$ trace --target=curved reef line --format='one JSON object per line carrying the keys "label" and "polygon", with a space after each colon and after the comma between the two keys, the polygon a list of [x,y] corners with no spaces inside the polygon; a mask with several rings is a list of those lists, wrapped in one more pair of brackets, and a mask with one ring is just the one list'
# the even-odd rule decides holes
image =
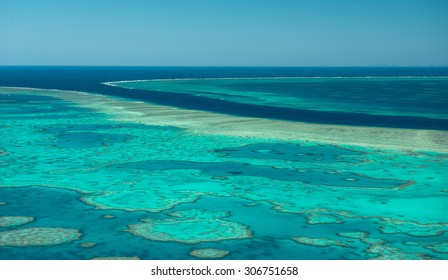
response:
{"label": "curved reef line", "polygon": [[420,79],[444,79],[448,78],[448,76],[355,76],[351,77],[343,76],[312,76],[308,77],[282,76],[275,77],[237,77],[215,78],[178,78],[156,79],[148,79],[126,80],[103,82],[102,84],[110,86],[116,86],[115,84],[123,83],[138,82],[147,82],[172,81],[192,81],[215,80],[267,80],[265,79],[279,80],[286,79],[284,80],[293,79]]}
{"label": "curved reef line", "polygon": [[418,151],[448,152],[448,131],[370,127],[315,124],[300,122],[295,122],[219,114],[202,111],[182,109],[122,98],[108,96],[87,92],[26,88],[0,87],[0,94],[27,94],[26,90],[32,91],[32,94],[38,94],[52,97],[72,102],[78,106],[91,109],[112,116],[115,120],[120,121],[162,126],[172,126],[184,129],[191,134],[236,136],[241,137],[263,139],[273,139],[289,141],[310,141],[325,144],[343,144],[393,150]]}

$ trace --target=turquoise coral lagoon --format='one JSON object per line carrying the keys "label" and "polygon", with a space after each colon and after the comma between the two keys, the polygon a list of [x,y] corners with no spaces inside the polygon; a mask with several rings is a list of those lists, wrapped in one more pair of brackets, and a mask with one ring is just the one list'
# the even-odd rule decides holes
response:
{"label": "turquoise coral lagoon", "polygon": [[[398,128],[353,127],[292,122],[230,115],[154,104],[149,102],[88,92],[10,87],[1,87],[0,92],[1,137],[0,142],[0,203],[0,259],[90,259],[99,258],[188,259],[207,258],[207,254],[196,254],[191,252],[226,252],[221,254],[210,254],[210,258],[245,259],[447,259],[448,201],[446,131],[408,129],[402,134]],[[442,120],[447,117],[442,110],[423,112],[410,105],[394,113]],[[414,140],[394,138],[377,145],[381,139],[357,137],[355,130],[401,136],[414,135]],[[258,90],[261,84],[248,79],[237,84],[239,93],[247,91],[245,96],[232,97],[238,102],[245,102],[249,95],[248,87],[253,84],[252,93]],[[276,102],[280,99],[265,92],[250,102]],[[292,83],[290,79],[278,80],[267,79],[265,89],[271,90],[275,83]],[[179,82],[162,81],[167,93],[179,86]],[[205,92],[204,88],[217,88],[216,80],[204,87],[208,80],[200,80],[200,91]],[[303,134],[295,128],[313,129],[315,135]],[[210,91],[206,94],[224,98],[223,92]],[[368,114],[389,114],[369,109],[365,106]],[[428,91],[434,93],[434,85],[430,79]],[[250,133],[254,127],[265,133]],[[292,128],[276,132],[275,127]],[[337,137],[327,138],[332,131]],[[141,82],[145,88],[149,82]]]}

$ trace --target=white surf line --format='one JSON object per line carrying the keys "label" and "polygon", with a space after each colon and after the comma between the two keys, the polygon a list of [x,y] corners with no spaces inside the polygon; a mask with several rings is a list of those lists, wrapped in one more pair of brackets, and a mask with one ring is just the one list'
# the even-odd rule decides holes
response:
{"label": "white surf line", "polygon": [[114,81],[102,82],[101,84],[112,86],[117,86],[116,84],[124,83],[139,82],[152,82],[175,81],[183,81],[220,80],[267,80],[271,79],[275,80],[288,79],[398,79],[448,79],[448,76],[356,76],[352,77],[340,76],[332,76],[328,77],[322,76],[298,77],[292,76],[287,76],[283,77],[282,76],[278,77],[240,77],[218,78],[182,78],[154,79],[132,80],[126,80]]}
{"label": "white surf line", "polygon": [[69,101],[74,103],[78,106],[91,109],[108,115],[116,121],[138,123],[149,125],[172,126],[184,129],[186,133],[205,135],[217,135],[288,141],[308,141],[326,144],[349,145],[383,149],[389,149],[409,151],[430,151],[448,153],[448,131],[372,127],[317,124],[247,117],[241,117],[195,110],[189,110],[137,101],[123,98],[111,97],[99,94],[74,91],[53,90],[21,88],[0,87],[0,94],[28,94],[22,90],[30,90],[34,94],[39,94]]}
{"label": "white surf line", "polygon": [[[191,89],[184,91],[177,88],[169,89],[164,88],[160,89],[155,88],[153,89],[138,88],[122,86],[120,84],[124,83],[155,82],[155,83],[162,82],[192,81],[235,80],[268,80],[275,79],[273,80],[292,79],[307,79],[310,77],[261,77],[253,78],[250,77],[246,78],[185,78],[163,79],[137,80],[107,82],[103,82],[104,85],[126,89],[136,90],[143,90],[163,92],[170,92],[179,93],[197,96],[201,95],[191,93]],[[399,116],[424,117],[444,120],[448,120],[448,115],[444,115],[439,113],[423,113],[399,112],[402,114],[395,114],[387,112],[378,112],[374,110],[364,113],[382,116]],[[376,78],[380,79],[389,78],[394,79],[398,78],[409,79],[419,78],[426,79],[426,78],[433,79],[439,79],[439,76],[416,76],[407,76],[385,77],[368,76],[350,77],[342,77],[336,76],[334,77],[311,77],[311,79],[329,78],[332,79],[367,79],[376,79]],[[277,105],[273,105],[266,101],[267,103],[254,104],[252,105],[271,106],[282,108]],[[336,112],[333,109],[322,108],[318,109],[327,112]],[[197,92],[200,92],[206,96],[209,92],[206,90],[198,89]],[[235,92],[227,93],[219,90],[219,86],[217,86],[216,93],[231,94]],[[285,106],[285,108],[291,108],[296,109],[294,106]],[[448,76],[443,76],[442,80],[447,79],[448,81]],[[219,100],[217,98],[208,96],[210,98]],[[306,109],[304,108],[296,108],[299,109]],[[221,100],[224,98],[218,98]]]}

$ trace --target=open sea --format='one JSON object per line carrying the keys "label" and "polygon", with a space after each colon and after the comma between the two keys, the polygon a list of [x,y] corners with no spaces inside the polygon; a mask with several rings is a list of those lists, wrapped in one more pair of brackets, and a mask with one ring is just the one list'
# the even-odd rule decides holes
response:
{"label": "open sea", "polygon": [[98,259],[294,259],[448,259],[448,68],[422,67],[411,68],[389,67],[361,68],[351,67],[24,67],[2,66],[0,70],[0,259]]}

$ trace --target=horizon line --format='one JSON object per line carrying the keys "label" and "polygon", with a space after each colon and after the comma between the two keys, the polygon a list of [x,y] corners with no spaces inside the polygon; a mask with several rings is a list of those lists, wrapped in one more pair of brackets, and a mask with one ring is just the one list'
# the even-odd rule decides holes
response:
{"label": "horizon line", "polygon": [[168,67],[191,67],[204,68],[208,67],[225,68],[234,68],[238,67],[243,68],[448,68],[448,64],[446,65],[352,65],[348,66],[338,65],[297,65],[293,66],[277,65],[218,65],[29,65],[22,64],[18,65],[0,65],[0,67]]}

